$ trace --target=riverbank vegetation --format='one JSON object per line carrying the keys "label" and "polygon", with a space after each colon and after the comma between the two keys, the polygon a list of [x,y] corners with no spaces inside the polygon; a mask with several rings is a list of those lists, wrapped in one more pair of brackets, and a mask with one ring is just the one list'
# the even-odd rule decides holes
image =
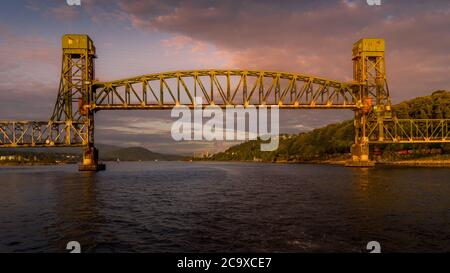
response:
{"label": "riverbank vegetation", "polygon": [[[328,161],[326,160],[339,161],[345,160],[350,157],[349,150],[354,141],[354,131],[353,120],[348,120],[343,122],[330,125],[304,133],[300,133],[295,135],[280,135],[280,141],[278,150],[270,152],[261,152],[260,149],[261,140],[250,141],[234,146],[223,152],[211,156],[206,160],[229,161],[252,161],[275,162],[297,162]],[[396,104],[393,108],[398,118],[429,119],[450,119],[450,92],[441,90],[434,92],[428,96],[419,97]],[[446,155],[450,154],[450,144],[397,144],[395,145],[371,145],[371,155],[380,161],[417,160],[415,159],[438,158],[445,161],[449,160]]]}

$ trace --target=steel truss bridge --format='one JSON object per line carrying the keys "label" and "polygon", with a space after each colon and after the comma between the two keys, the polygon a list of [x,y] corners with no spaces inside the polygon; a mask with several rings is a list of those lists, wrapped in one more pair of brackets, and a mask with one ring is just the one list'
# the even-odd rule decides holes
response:
{"label": "steel truss bridge", "polygon": [[352,147],[352,163],[357,166],[365,166],[369,164],[369,144],[404,143],[439,143],[450,142],[450,119],[398,119],[391,109],[390,97],[385,69],[385,47],[384,40],[371,38],[358,40],[353,47],[354,81],[344,82],[300,74],[269,71],[239,70],[198,70],[169,72],[152,74],[108,82],[95,81],[94,61],[96,54],[94,43],[86,34],[69,34],[62,37],[62,66],[59,90],[53,113],[49,121],[0,121],[0,148],[37,147],[84,147],[83,163],[79,170],[99,171],[98,154],[94,146],[94,115],[99,110],[162,110],[184,105],[192,108],[197,106],[195,98],[202,97],[202,107],[214,105],[222,108],[239,105],[260,107],[264,106],[271,107],[276,106],[282,109],[346,109],[353,110],[355,114],[355,143]]}

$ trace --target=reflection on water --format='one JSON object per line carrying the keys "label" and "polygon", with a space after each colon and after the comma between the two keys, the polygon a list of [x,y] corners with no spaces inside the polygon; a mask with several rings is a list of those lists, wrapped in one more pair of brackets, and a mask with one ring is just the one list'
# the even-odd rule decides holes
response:
{"label": "reflection on water", "polygon": [[65,252],[67,241],[80,241],[83,252],[229,252],[246,251],[269,252],[362,252],[369,241],[380,241],[383,251],[450,251],[450,186],[448,169],[375,168],[369,169],[355,169],[336,166],[229,163],[150,162],[146,163],[109,163],[108,171],[94,174],[79,173],[75,166],[23,167],[0,167],[0,252]]}
{"label": "reflection on water", "polygon": [[58,249],[65,249],[67,242],[74,238],[82,238],[80,242],[83,246],[87,246],[89,242],[95,239],[93,235],[96,231],[95,223],[102,221],[97,208],[95,175],[91,173],[81,173],[80,176],[76,175],[71,178],[66,179],[56,186],[57,193],[55,193],[56,201],[53,210],[58,221],[44,229],[49,234],[53,233],[61,238],[67,238],[64,240],[54,240],[49,248]]}
{"label": "reflection on water", "polygon": [[352,178],[353,178],[357,187],[359,187],[359,192],[362,194],[368,190],[369,182],[370,169],[368,168],[352,168],[350,170],[352,174]]}

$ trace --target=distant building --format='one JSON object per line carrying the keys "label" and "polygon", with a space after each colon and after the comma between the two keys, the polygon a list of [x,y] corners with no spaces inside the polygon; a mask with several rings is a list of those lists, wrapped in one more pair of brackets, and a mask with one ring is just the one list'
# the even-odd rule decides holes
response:
{"label": "distant building", "polygon": [[4,156],[0,156],[0,161],[22,161],[23,159],[24,158],[20,155],[6,155]]}

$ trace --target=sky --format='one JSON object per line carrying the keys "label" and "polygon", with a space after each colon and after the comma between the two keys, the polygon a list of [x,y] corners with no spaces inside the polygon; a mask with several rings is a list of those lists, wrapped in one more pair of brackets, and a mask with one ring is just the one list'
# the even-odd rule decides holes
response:
{"label": "sky", "polygon": [[[85,33],[90,35],[97,48],[96,75],[102,82],[145,74],[176,70],[213,68],[273,70],[315,75],[335,80],[348,81],[352,79],[351,47],[354,42],[364,37],[377,37],[386,39],[386,57],[388,81],[393,103],[430,93],[436,90],[450,90],[450,0],[382,0],[380,6],[369,6],[365,0],[316,0],[312,1],[232,0],[147,0],[81,0],[81,6],[69,6],[65,0],[15,0],[1,2],[0,13],[0,120],[47,120],[52,112],[56,97],[60,74],[61,50],[60,39],[64,33]],[[174,142],[170,135],[171,111],[133,111],[105,112],[96,114],[96,142],[123,146],[142,146],[157,152],[189,154],[196,152],[217,152],[235,143],[209,142]],[[281,112],[280,131],[286,133],[298,133],[353,117],[353,112],[344,110],[308,111]]]}

